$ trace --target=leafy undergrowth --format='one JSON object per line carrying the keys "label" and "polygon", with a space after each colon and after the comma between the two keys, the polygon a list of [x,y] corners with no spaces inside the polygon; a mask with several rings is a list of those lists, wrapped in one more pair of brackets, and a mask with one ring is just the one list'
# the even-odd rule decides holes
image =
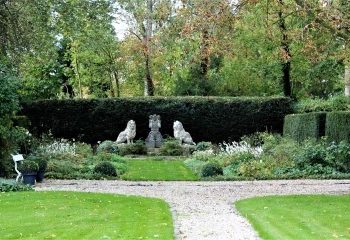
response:
{"label": "leafy undergrowth", "polygon": [[1,239],[117,239],[160,239],[169,240],[174,239],[172,219],[168,206],[164,201],[156,199],[108,194],[82,193],[74,192],[24,192],[20,193],[6,193],[0,194],[0,225]]}
{"label": "leafy undergrowth", "polygon": [[136,180],[163,181],[191,181],[198,180],[198,176],[195,175],[182,161],[174,160],[162,160],[148,159],[130,159],[126,160],[128,171],[120,177],[125,180]]}
{"label": "leafy undergrowth", "polygon": [[319,195],[315,196],[279,196],[261,197],[238,201],[236,206],[240,213],[249,220],[262,239],[267,239],[271,240],[276,239],[306,239],[310,240],[327,239],[350,239],[350,195],[338,196],[330,196]]}
{"label": "leafy undergrowth", "polygon": [[22,184],[20,183],[15,182],[17,181],[10,179],[12,180],[0,178],[0,192],[12,192],[29,191],[33,191],[33,189],[31,186]]}

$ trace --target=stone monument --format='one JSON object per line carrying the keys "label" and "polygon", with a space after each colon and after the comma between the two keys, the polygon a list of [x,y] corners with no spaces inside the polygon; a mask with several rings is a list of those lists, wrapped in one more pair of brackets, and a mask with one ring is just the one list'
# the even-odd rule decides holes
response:
{"label": "stone monument", "polygon": [[174,133],[174,135],[175,139],[179,140],[181,145],[184,144],[191,145],[195,145],[195,144],[192,139],[191,135],[187,132],[185,130],[181,122],[179,121],[175,121],[173,125]]}
{"label": "stone monument", "polygon": [[161,120],[159,115],[154,114],[149,116],[149,127],[151,130],[146,140],[146,146],[149,148],[160,148],[163,142],[163,138],[159,130],[161,127]]}
{"label": "stone monument", "polygon": [[128,121],[126,129],[124,131],[120,132],[116,141],[117,144],[125,143],[129,144],[133,143],[133,139],[135,138],[136,134],[136,124],[134,120],[129,120],[131,121]]}

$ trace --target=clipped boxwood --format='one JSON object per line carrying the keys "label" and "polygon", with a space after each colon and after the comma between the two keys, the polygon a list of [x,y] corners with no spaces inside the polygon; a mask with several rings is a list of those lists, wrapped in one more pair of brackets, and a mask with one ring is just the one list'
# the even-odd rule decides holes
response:
{"label": "clipped boxwood", "polygon": [[223,175],[223,168],[217,163],[206,163],[208,164],[204,165],[201,171],[201,176],[204,177],[210,177],[219,175]]}
{"label": "clipped boxwood", "polygon": [[318,139],[325,135],[325,131],[326,113],[324,112],[317,112],[315,113],[295,114],[291,114],[286,116],[284,122],[283,135],[288,136],[297,141],[301,142],[309,138]]}
{"label": "clipped boxwood", "polygon": [[332,112],[327,114],[326,123],[326,135],[330,141],[334,141],[338,143],[342,141],[350,142],[350,112],[342,111],[340,112]]}
{"label": "clipped boxwood", "polygon": [[124,130],[128,121],[132,119],[136,121],[137,129],[137,139],[146,139],[149,132],[149,114],[160,114],[162,121],[162,126],[160,130],[163,135],[173,136],[173,122],[177,120],[182,121],[186,131],[190,132],[195,142],[208,141],[219,143],[225,140],[237,140],[244,135],[260,131],[270,130],[274,132],[282,133],[284,116],[292,112],[291,99],[283,97],[244,97],[240,98],[224,97],[141,97],[139,98],[128,98],[76,100],[43,100],[23,103],[21,114],[27,116],[31,123],[30,131],[38,135],[51,131],[55,137],[68,139],[75,138],[81,141],[93,144],[100,141],[117,139],[119,132]]}
{"label": "clipped boxwood", "polygon": [[98,163],[94,168],[94,173],[99,174],[103,176],[109,176],[113,177],[117,176],[117,172],[115,167],[112,163],[107,161],[105,161]]}

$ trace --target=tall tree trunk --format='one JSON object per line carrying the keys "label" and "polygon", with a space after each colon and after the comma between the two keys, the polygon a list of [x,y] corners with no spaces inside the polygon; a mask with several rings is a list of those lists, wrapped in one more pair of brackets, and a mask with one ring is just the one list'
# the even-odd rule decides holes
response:
{"label": "tall tree trunk", "polygon": [[345,68],[344,82],[345,84],[345,96],[349,97],[350,95],[350,66],[348,65],[346,65]]}
{"label": "tall tree trunk", "polygon": [[200,68],[203,82],[204,81],[208,78],[207,77],[209,65],[209,34],[207,29],[204,29],[202,33],[201,53],[201,59]]}
{"label": "tall tree trunk", "polygon": [[110,74],[110,75],[109,79],[110,77],[110,89],[111,97],[114,98],[115,96],[114,86],[113,82],[114,78],[114,74],[112,70]]}
{"label": "tall tree trunk", "polygon": [[144,90],[144,95],[147,96],[154,96],[154,86],[153,81],[151,75],[150,62],[150,58],[148,54],[146,54],[145,58],[145,80],[144,85],[145,83]]}
{"label": "tall tree trunk", "polygon": [[147,96],[154,96],[154,85],[151,72],[151,47],[150,40],[152,36],[152,28],[153,0],[147,0],[148,9],[148,13],[146,25],[145,38],[145,69],[144,90],[144,95]]}
{"label": "tall tree trunk", "polygon": [[76,76],[78,80],[79,88],[79,98],[82,98],[82,94],[83,96],[82,91],[81,80],[79,70],[79,63],[77,58],[75,55],[74,59],[75,63],[75,68],[74,66]]}
{"label": "tall tree trunk", "polygon": [[283,0],[279,0],[280,8],[279,13],[278,11],[279,23],[279,27],[282,35],[281,44],[281,48],[283,56],[282,57],[281,61],[282,71],[283,91],[285,96],[290,97],[292,96],[291,81],[291,54],[289,45],[289,41],[287,33],[287,29],[285,21],[283,14],[283,8],[284,4]]}
{"label": "tall tree trunk", "polygon": [[117,72],[114,70],[113,69],[112,76],[113,77],[116,87],[116,93],[117,95],[115,96],[120,97],[120,85],[118,76],[118,72]]}

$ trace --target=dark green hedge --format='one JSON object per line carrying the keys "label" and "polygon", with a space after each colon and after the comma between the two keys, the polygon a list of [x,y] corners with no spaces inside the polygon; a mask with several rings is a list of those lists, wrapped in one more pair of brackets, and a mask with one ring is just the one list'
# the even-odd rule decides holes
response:
{"label": "dark green hedge", "polygon": [[326,136],[327,134],[329,140],[337,142],[344,141],[350,142],[350,112],[347,112],[344,111],[340,112],[332,112],[327,114],[326,123]]}
{"label": "dark green hedge", "polygon": [[284,116],[292,112],[291,99],[282,97],[256,98],[232,98],[210,97],[156,97],[154,98],[128,98],[85,100],[46,100],[22,103],[22,113],[30,119],[32,132],[38,134],[44,133],[50,130],[55,137],[73,138],[90,143],[109,139],[115,141],[120,131],[124,130],[128,120],[132,119],[136,121],[137,127],[137,138],[145,139],[149,131],[148,124],[148,116],[152,114],[159,114],[162,119],[161,134],[173,136],[173,121],[180,120],[196,142],[205,141],[220,142],[224,140],[237,140],[243,135],[261,131],[269,130],[282,133]]}
{"label": "dark green hedge", "polygon": [[319,139],[321,137],[325,135],[325,131],[326,113],[325,112],[297,114],[286,115],[284,122],[283,135],[288,136],[297,141],[301,142],[309,138]]}

